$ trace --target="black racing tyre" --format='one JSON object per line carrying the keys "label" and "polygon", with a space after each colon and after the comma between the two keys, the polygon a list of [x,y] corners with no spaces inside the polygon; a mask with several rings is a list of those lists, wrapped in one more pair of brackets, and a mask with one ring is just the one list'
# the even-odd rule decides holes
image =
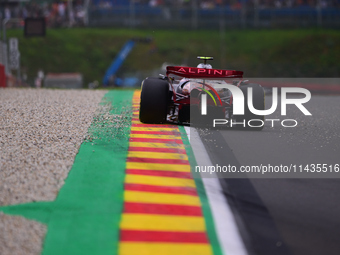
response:
{"label": "black racing tyre", "polygon": [[[242,91],[244,95],[244,106],[245,114],[243,115],[235,115],[236,119],[237,122],[241,122],[245,121],[245,127],[243,127],[243,125],[238,124],[237,127],[240,127],[244,129],[244,128],[248,130],[255,130],[259,131],[263,129],[264,125],[264,116],[262,115],[257,115],[250,112],[248,105],[248,88],[252,86],[253,96],[253,105],[255,109],[260,110],[264,110],[265,108],[265,95],[264,90],[262,86],[258,84],[250,84],[243,86],[239,86]],[[249,123],[248,122],[249,120],[253,120]]]}
{"label": "black racing tyre", "polygon": [[154,124],[165,123],[166,121],[168,106],[169,85],[167,81],[161,79],[155,78],[147,78],[142,82],[139,116],[140,121],[144,123],[152,123]]}

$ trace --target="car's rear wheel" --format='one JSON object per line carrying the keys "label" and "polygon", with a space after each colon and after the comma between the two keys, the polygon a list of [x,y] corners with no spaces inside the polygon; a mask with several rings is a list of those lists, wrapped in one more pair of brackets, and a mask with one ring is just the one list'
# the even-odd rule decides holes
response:
{"label": "car's rear wheel", "polygon": [[250,110],[248,106],[248,97],[250,96],[248,93],[248,88],[251,87],[253,92],[252,99],[254,108],[258,110],[264,110],[265,108],[265,95],[264,90],[262,86],[258,84],[249,84],[245,86],[239,86],[242,91],[244,95],[244,111],[245,109],[244,115],[235,115],[235,118],[238,123],[245,123],[244,127],[243,124],[239,124],[235,127],[244,128],[250,130],[262,130],[264,126],[264,117],[263,115],[259,115],[253,114]]}
{"label": "car's rear wheel", "polygon": [[161,79],[153,78],[147,78],[142,82],[141,93],[139,116],[140,121],[144,123],[155,123],[153,124],[165,123],[167,115],[168,105],[169,85],[167,81]]}

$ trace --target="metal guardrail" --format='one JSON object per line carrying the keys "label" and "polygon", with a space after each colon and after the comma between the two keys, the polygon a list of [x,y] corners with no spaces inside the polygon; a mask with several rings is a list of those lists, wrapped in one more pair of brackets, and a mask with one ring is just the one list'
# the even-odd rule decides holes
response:
{"label": "metal guardrail", "polygon": [[171,7],[155,7],[130,5],[124,7],[100,8],[92,5],[89,9],[89,26],[110,26],[121,27],[144,28],[174,28],[195,29],[199,28],[206,29],[220,29],[222,26],[228,28],[281,28],[315,27],[340,28],[340,8],[319,8],[309,7],[250,9],[245,7],[240,9],[233,9],[229,7],[223,7],[211,9],[201,9],[195,6],[183,8]]}
{"label": "metal guardrail", "polygon": [[79,89],[83,88],[83,78],[82,74],[78,73],[51,73],[47,74],[44,80],[44,87],[47,88],[51,88],[70,89]]}

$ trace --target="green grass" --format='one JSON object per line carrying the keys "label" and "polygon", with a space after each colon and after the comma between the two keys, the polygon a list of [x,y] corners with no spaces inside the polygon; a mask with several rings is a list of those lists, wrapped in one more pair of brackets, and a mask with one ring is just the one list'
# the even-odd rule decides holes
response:
{"label": "green grass", "polygon": [[218,68],[227,68],[245,71],[245,76],[252,77],[338,77],[340,73],[339,59],[340,55],[340,32],[336,30],[240,30],[226,31],[223,43],[219,31],[213,30],[186,31],[164,30],[138,30],[118,29],[74,28],[72,29],[49,29],[45,38],[23,38],[23,30],[7,30],[8,37],[18,37],[23,69],[28,75],[30,82],[35,77],[38,69],[42,68],[45,72],[81,72],[84,76],[86,83],[96,79],[100,81],[109,65],[127,40],[134,37],[152,37],[155,41],[150,44],[138,43],[129,56],[120,70],[118,76],[128,73],[145,72],[158,68],[165,62],[176,64],[183,64],[196,66],[198,64],[197,55],[214,56],[213,67]]}

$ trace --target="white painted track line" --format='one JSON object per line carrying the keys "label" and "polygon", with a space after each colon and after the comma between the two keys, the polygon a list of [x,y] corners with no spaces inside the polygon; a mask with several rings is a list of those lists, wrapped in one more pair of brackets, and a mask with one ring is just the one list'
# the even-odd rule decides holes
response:
{"label": "white painted track line", "polygon": [[[207,195],[214,220],[215,227],[222,251],[226,255],[248,255],[247,251],[241,237],[232,212],[230,207],[224,195],[219,181],[215,173],[213,173],[211,178],[201,178]],[[196,161],[199,166],[207,166],[212,165],[211,161],[203,144],[195,128],[189,127],[185,127],[186,132],[190,142]]]}

